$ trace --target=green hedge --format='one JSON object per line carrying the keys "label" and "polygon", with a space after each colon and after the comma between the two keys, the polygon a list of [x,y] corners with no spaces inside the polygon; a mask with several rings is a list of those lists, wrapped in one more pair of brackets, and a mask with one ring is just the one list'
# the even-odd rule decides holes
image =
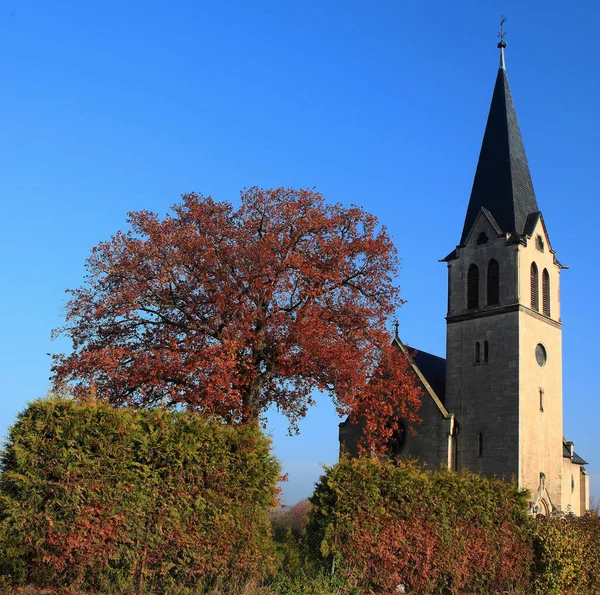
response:
{"label": "green hedge", "polygon": [[34,401],[16,420],[0,458],[0,574],[16,585],[59,586],[113,593],[132,591],[179,593],[196,591],[215,582],[250,580],[271,571],[274,558],[270,524],[266,511],[274,505],[279,466],[270,452],[270,443],[256,427],[233,427],[206,420],[197,415],[156,410],[115,409],[99,402],[80,404],[65,398]]}
{"label": "green hedge", "polygon": [[[473,474],[426,471],[415,463],[372,458],[345,460],[326,470],[313,495],[308,527],[304,528],[305,505],[272,515],[280,539],[276,553],[267,512],[274,506],[279,467],[270,452],[270,443],[257,428],[228,426],[194,415],[156,410],[115,409],[99,402],[79,404],[71,400],[57,398],[33,402],[19,417],[0,456],[0,585],[68,588],[101,593],[200,593],[215,587],[215,592],[298,593],[396,593],[401,583],[409,594],[488,594],[504,592],[544,595],[588,595],[600,592],[600,516],[593,515],[535,520],[526,515],[526,495],[510,484]],[[243,586],[258,585],[254,592]]]}
{"label": "green hedge", "polygon": [[312,547],[313,561],[328,569],[335,568],[348,593],[353,587],[362,593],[397,593],[397,586],[403,584],[408,594],[491,594],[504,592],[541,595],[600,595],[600,516],[592,511],[582,517],[569,516],[533,519],[526,514],[527,493],[508,483],[474,474],[428,471],[413,462],[366,458],[343,460],[325,471],[311,500],[312,506],[305,538],[307,543],[320,543],[320,549]]}
{"label": "green hedge", "polygon": [[532,591],[539,595],[557,595],[561,594],[578,595],[600,594],[600,517],[593,511],[582,517],[575,517],[540,519],[532,525],[535,553],[534,583]]}
{"label": "green hedge", "polygon": [[399,585],[404,585],[407,593],[420,594],[451,593],[492,593],[504,591],[529,593],[532,552],[529,520],[526,515],[526,495],[510,484],[477,475],[425,471],[415,463],[368,458],[343,460],[327,471],[320,481],[313,496],[307,538],[319,537],[321,544],[320,556],[327,567],[336,566],[338,574],[364,593],[394,593]]}

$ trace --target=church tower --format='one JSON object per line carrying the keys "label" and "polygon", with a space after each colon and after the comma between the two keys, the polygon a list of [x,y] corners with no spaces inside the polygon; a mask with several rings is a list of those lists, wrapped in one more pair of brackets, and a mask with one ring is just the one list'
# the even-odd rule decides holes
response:
{"label": "church tower", "polygon": [[530,489],[533,504],[542,513],[562,508],[563,439],[562,434],[562,347],[559,290],[561,264],[557,261],[536,199],[507,76],[504,55],[506,44],[501,33],[500,63],[460,243],[444,260],[448,267],[447,349],[445,407],[455,414],[459,426],[456,435],[456,468],[517,480],[519,487]]}
{"label": "church tower", "polygon": [[[392,456],[416,457],[431,468],[462,469],[515,481],[530,492],[530,513],[550,514],[555,511],[580,515],[589,509],[589,476],[584,467],[587,463],[575,452],[573,443],[563,438],[562,357],[562,327],[560,315],[560,274],[563,267],[556,257],[536,198],[507,77],[504,55],[506,44],[500,30],[500,63],[463,229],[458,245],[444,260],[448,269],[448,295],[446,360],[402,343],[397,331],[392,343],[409,357],[422,397],[414,433],[400,432],[391,439],[388,450]],[[340,453],[356,457],[364,420],[350,417],[339,425]]]}

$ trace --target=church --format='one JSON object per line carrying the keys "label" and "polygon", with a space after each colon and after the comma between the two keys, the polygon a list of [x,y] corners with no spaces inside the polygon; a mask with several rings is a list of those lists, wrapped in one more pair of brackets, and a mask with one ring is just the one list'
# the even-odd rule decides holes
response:
{"label": "church", "polygon": [[[589,479],[583,459],[575,453],[574,444],[563,437],[562,370],[562,328],[560,310],[560,273],[565,268],[557,258],[537,202],[508,81],[504,55],[506,44],[501,34],[500,63],[465,220],[458,246],[440,261],[447,263],[448,295],[446,359],[405,346],[395,331],[394,344],[411,358],[412,367],[424,392],[418,416],[422,419],[411,434],[403,425],[389,444],[396,456],[416,457],[432,468],[463,469],[516,481],[519,487],[529,489],[531,514],[571,513],[582,516],[589,507]],[[355,456],[362,424],[346,420],[339,425],[340,449]]]}

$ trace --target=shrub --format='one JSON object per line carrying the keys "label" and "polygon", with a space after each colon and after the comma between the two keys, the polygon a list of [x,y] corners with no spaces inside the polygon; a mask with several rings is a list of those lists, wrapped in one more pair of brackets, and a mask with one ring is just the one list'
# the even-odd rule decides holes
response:
{"label": "shrub", "polygon": [[310,509],[310,503],[306,500],[301,500],[291,507],[287,506],[272,510],[269,515],[272,525],[278,560],[278,572],[290,576],[296,576],[307,573],[307,563],[305,537],[305,532],[308,521],[308,513]]}
{"label": "shrub", "polygon": [[504,590],[527,592],[532,555],[528,530],[530,522],[526,515],[526,495],[511,484],[477,475],[427,471],[411,462],[371,458],[341,460],[325,472],[313,495],[308,537],[318,535],[321,542],[320,558],[327,566],[336,565],[339,573],[364,592],[392,594],[401,583],[409,593],[491,593]]}
{"label": "shrub", "polygon": [[226,426],[193,414],[160,410],[115,409],[99,402],[82,404],[63,398],[34,401],[20,416],[10,431],[7,445],[0,458],[0,573],[17,585],[59,586],[113,593],[131,591],[182,593],[231,579],[239,582],[262,576],[273,567],[274,557],[270,523],[266,511],[274,505],[279,467],[270,452],[270,443],[255,426]]}
{"label": "shrub", "polygon": [[587,595],[600,592],[600,575],[597,571],[600,567],[600,516],[593,511],[582,517],[571,516],[538,520],[533,527],[535,554],[534,584],[536,593],[540,595],[548,595],[568,593],[570,595]]}

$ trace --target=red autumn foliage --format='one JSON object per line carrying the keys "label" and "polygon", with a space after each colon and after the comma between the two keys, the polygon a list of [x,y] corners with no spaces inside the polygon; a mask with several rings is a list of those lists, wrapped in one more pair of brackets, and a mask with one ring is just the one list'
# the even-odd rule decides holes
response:
{"label": "red autumn foliage", "polygon": [[436,593],[460,594],[481,593],[533,593],[530,571],[533,559],[530,534],[531,522],[526,513],[527,494],[502,481],[468,473],[457,474],[446,471],[427,471],[413,462],[373,457],[342,459],[333,467],[327,469],[310,500],[312,505],[307,533],[310,543],[320,543],[320,549],[314,558],[330,569],[333,560],[338,572],[361,592],[382,595],[397,593],[397,585],[404,585],[406,592],[421,595]]}
{"label": "red autumn foliage", "polygon": [[436,559],[436,553],[440,546],[434,521],[420,519],[408,519],[401,521],[388,517],[384,521],[368,516],[360,518],[351,532],[340,545],[340,552],[350,561],[348,573],[351,580],[370,585],[372,593],[395,593],[397,585],[406,583],[417,593],[434,592],[436,574],[434,570]]}
{"label": "red autumn foliage", "polygon": [[114,513],[109,505],[96,502],[81,506],[79,514],[73,523],[70,532],[66,535],[60,531],[56,531],[50,515],[46,517],[48,525],[46,537],[48,553],[43,557],[43,562],[58,572],[63,573],[67,567],[74,569],[82,575],[88,570],[101,564],[107,564],[116,553],[120,544],[125,538],[126,527],[122,515]]}
{"label": "red autumn foliage", "polygon": [[76,395],[102,394],[112,405],[177,405],[219,416],[229,422],[256,421],[273,403],[294,424],[305,415],[315,389],[331,395],[340,414],[351,412],[365,420],[367,438],[377,437],[380,445],[395,430],[394,422],[381,429],[381,418],[416,420],[420,392],[406,358],[391,346],[386,324],[401,302],[394,281],[398,265],[397,253],[385,229],[372,216],[357,206],[327,205],[321,195],[311,190],[252,188],[241,193],[241,208],[193,193],[185,195],[165,220],[148,211],[129,213],[131,229],[95,246],[87,262],[86,284],[70,292],[65,326],[55,331],[72,339],[73,353],[53,356],[54,382],[71,384]]}

